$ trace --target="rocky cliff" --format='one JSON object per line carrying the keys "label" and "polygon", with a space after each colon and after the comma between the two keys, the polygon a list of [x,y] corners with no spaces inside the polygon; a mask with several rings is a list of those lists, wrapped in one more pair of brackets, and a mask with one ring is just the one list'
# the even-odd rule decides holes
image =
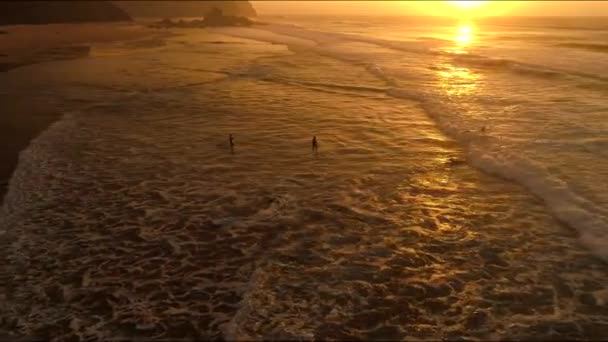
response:
{"label": "rocky cliff", "polygon": [[0,1],[0,25],[37,24],[88,22],[128,21],[132,19],[126,12],[109,1]]}

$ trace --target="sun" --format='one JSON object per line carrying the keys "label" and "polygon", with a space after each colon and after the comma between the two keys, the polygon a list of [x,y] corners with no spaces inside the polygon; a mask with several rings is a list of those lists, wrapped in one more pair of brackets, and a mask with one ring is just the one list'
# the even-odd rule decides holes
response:
{"label": "sun", "polygon": [[483,6],[489,1],[471,0],[461,0],[459,1],[447,1],[451,4],[462,9],[469,9],[478,8]]}

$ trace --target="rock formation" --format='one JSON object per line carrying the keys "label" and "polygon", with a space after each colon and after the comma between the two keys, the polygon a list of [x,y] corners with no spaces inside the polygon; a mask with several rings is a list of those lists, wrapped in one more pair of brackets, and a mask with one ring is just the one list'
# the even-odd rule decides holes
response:
{"label": "rock formation", "polygon": [[205,16],[203,22],[203,26],[246,26],[251,24],[251,22],[248,18],[239,16],[228,15],[224,15],[223,10],[216,8],[212,8]]}
{"label": "rock formation", "polygon": [[181,19],[176,21],[166,18],[158,22],[151,24],[150,27],[155,28],[199,28],[225,26],[248,26],[253,24],[252,20],[246,17],[229,15],[225,15],[221,9],[213,8],[207,12],[202,20],[194,19],[196,20],[185,20]]}

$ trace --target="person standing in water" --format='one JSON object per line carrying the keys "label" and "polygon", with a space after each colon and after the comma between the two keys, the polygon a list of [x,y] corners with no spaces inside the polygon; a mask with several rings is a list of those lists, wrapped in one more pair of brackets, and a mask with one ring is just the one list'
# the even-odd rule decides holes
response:
{"label": "person standing in water", "polygon": [[313,136],[312,143],[312,151],[314,152],[318,152],[318,145],[317,141],[316,136]]}
{"label": "person standing in water", "polygon": [[233,135],[231,134],[229,134],[229,141],[230,149],[231,153],[234,153],[234,144]]}

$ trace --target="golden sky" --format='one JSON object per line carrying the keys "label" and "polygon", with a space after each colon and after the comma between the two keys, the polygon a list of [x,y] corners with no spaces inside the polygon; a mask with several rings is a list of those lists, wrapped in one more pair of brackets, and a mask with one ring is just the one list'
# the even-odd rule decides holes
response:
{"label": "golden sky", "polygon": [[562,1],[502,1],[498,0],[488,1],[449,1],[433,0],[411,1],[301,1],[252,1],[254,6],[261,15],[284,14],[292,14],[313,15],[317,14],[334,15],[424,15],[449,16],[493,16],[500,15],[535,16],[608,16],[608,1],[584,1],[580,0]]}

